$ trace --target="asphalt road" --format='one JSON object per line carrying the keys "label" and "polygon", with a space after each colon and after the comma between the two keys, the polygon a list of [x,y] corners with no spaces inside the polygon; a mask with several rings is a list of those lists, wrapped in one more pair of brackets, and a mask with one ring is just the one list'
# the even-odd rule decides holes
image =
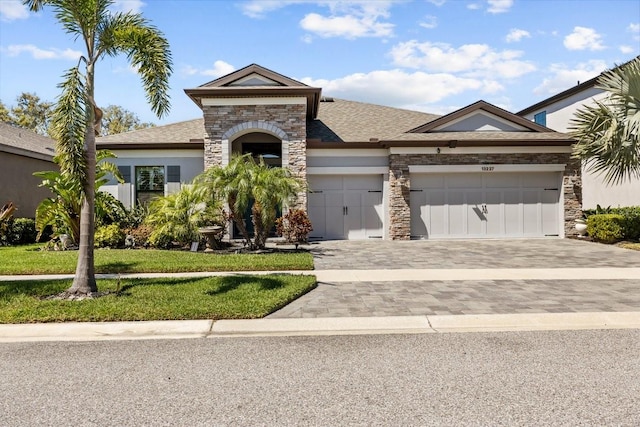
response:
{"label": "asphalt road", "polygon": [[100,426],[303,425],[326,426],[349,425],[407,425],[617,425],[640,426],[640,330],[590,331],[305,337],[235,338],[144,341],[28,343],[0,344],[0,426]]}

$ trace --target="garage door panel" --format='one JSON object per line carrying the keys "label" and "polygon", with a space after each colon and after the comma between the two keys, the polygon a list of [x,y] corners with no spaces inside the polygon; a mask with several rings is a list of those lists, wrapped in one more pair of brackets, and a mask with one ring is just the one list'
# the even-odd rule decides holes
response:
{"label": "garage door panel", "polygon": [[522,235],[522,207],[520,203],[521,199],[521,192],[518,190],[506,190],[503,192],[504,208],[504,234],[507,236],[515,236]]}
{"label": "garage door panel", "polygon": [[477,174],[465,173],[461,173],[459,174],[453,174],[446,177],[446,186],[451,189],[458,188],[464,189],[471,188],[482,188],[482,180],[479,180]]}
{"label": "garage door panel", "polygon": [[483,222],[487,220],[482,210],[483,200],[483,195],[476,192],[467,191],[465,195],[467,210],[466,209],[467,216],[466,220],[467,230],[467,234],[474,236],[479,236],[484,234]]}
{"label": "garage door panel", "polygon": [[542,233],[547,236],[558,235],[559,224],[558,215],[559,191],[555,190],[544,190],[541,195],[542,225],[543,228]]}
{"label": "garage door panel", "polygon": [[540,220],[540,212],[539,201],[540,190],[523,190],[523,236],[539,236],[541,232],[539,224]]}
{"label": "garage door panel", "polygon": [[503,191],[499,190],[485,190],[485,199],[484,199],[486,223],[486,234],[493,236],[501,236],[505,235],[504,227],[503,206],[502,200],[503,198]]}
{"label": "garage door panel", "polygon": [[[428,235],[427,230],[428,219],[429,217],[428,212],[429,206],[426,202],[426,190],[421,190],[413,191],[410,192],[410,204],[411,208],[410,212],[411,218],[411,235],[417,237]],[[415,205],[416,209],[413,208]]]}
{"label": "garage door panel", "polygon": [[442,190],[438,191],[430,191],[425,199],[427,204],[424,208],[424,212],[426,213],[425,223],[427,228],[427,236],[442,236],[448,234],[448,230],[449,224],[448,220],[446,199],[447,195],[445,191]]}

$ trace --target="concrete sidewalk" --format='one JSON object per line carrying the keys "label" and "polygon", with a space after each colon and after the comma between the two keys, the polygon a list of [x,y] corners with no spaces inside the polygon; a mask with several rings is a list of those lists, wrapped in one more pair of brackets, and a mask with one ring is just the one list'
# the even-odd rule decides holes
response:
{"label": "concrete sidewalk", "polygon": [[[314,275],[319,282],[339,283],[344,282],[390,282],[413,281],[468,280],[603,280],[607,279],[628,280],[635,280],[640,279],[640,267],[623,268],[619,267],[599,267],[597,268],[494,268],[418,269],[321,270],[254,271],[218,272],[147,273],[96,274],[96,278],[100,279],[155,278],[191,278],[248,275],[268,275],[272,274],[295,275]],[[73,274],[51,274],[49,275],[0,275],[0,281],[23,281],[69,279],[73,279]]]}
{"label": "concrete sidewalk", "polygon": [[441,316],[401,316],[379,317],[290,319],[212,320],[82,323],[19,324],[0,325],[0,343],[47,341],[95,341],[118,340],[207,338],[236,337],[334,335],[373,334],[453,333],[458,332],[533,331],[601,329],[640,329],[640,312],[617,312],[613,313],[559,313],[525,314]]}

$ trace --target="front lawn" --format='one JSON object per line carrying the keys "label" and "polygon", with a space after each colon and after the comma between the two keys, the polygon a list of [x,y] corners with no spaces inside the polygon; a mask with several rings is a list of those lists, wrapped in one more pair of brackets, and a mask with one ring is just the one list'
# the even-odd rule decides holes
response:
{"label": "front lawn", "polygon": [[[95,249],[95,267],[97,273],[145,273],[149,272],[166,273],[174,272],[221,271],[313,270],[313,256],[307,252],[278,252],[259,254],[212,254],[200,252],[157,250]],[[78,251],[40,251],[41,244],[10,247],[0,247],[0,275],[49,274],[57,274],[74,273],[78,255]]]}
{"label": "front lawn", "polygon": [[315,276],[286,275],[245,276],[247,275],[201,278],[142,279],[98,280],[99,291],[111,293],[98,298],[79,301],[42,299],[47,296],[58,294],[70,286],[70,280],[26,281],[14,281],[0,282],[0,323],[20,323],[86,321],[131,321],[154,320],[260,318],[284,306],[315,287],[316,281]]}

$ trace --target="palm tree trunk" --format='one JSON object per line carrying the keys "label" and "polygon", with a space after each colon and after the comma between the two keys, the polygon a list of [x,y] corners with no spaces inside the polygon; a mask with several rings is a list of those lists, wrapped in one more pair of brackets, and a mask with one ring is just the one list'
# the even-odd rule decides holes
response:
{"label": "palm tree trunk", "polygon": [[87,65],[87,125],[84,140],[84,151],[86,166],[86,180],[83,184],[83,201],[80,216],[80,236],[78,260],[74,278],[71,288],[66,292],[76,295],[89,295],[98,291],[95,275],[94,253],[95,205],[96,150],[94,121],[96,120],[95,103],[93,98],[94,92],[94,74],[93,63]]}
{"label": "palm tree trunk", "polygon": [[88,126],[85,141],[87,145],[85,152],[87,167],[87,180],[83,185],[84,197],[80,217],[80,236],[78,260],[73,283],[67,293],[78,295],[86,295],[97,292],[97,285],[95,277],[94,256],[94,237],[95,215],[94,211],[95,203],[95,165],[96,161],[95,150],[95,136],[93,126]]}

